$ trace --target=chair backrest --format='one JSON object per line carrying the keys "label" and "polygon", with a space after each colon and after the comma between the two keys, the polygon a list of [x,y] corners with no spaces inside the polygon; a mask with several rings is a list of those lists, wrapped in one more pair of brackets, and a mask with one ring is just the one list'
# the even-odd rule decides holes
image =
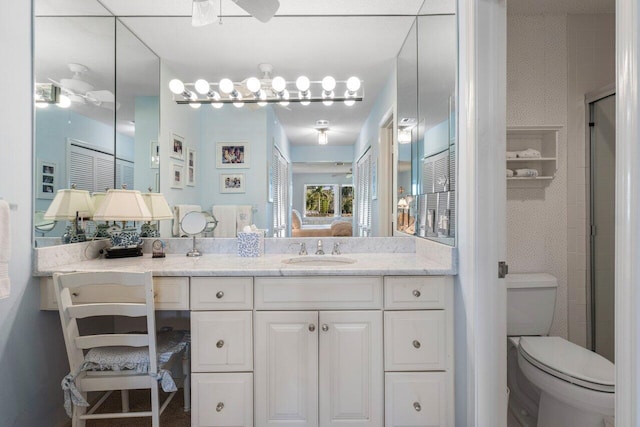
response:
{"label": "chair backrest", "polygon": [[[140,347],[149,346],[149,372],[157,372],[155,321],[153,280],[150,272],[97,271],[99,272],[55,273],[53,279],[59,311],[71,372],[78,372],[84,360],[84,351],[93,348],[111,346],[123,346]],[[98,316],[113,316],[146,317],[147,323],[147,333],[80,335],[77,319]],[[109,300],[113,302],[74,303],[71,293],[77,293],[81,289],[89,286],[93,287],[104,286],[113,289],[115,285],[122,286],[121,290],[122,294],[114,297],[110,295]],[[144,302],[140,302],[139,289],[144,291]],[[104,292],[93,292],[97,295],[104,295]],[[131,298],[126,297],[131,294]]]}

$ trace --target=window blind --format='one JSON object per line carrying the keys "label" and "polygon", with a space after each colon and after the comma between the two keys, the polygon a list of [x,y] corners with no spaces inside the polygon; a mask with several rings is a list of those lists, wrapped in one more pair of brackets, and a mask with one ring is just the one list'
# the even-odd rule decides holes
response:
{"label": "window blind", "polygon": [[371,150],[368,150],[358,161],[356,165],[356,186],[355,190],[356,194],[357,214],[357,232],[360,237],[371,236],[371,218],[372,214],[371,203],[371,163],[372,161]]}
{"label": "window blind", "polygon": [[274,237],[286,237],[287,223],[289,200],[290,199],[289,190],[290,185],[289,178],[289,163],[275,146],[273,151],[272,172],[272,178],[273,216],[273,233]]}

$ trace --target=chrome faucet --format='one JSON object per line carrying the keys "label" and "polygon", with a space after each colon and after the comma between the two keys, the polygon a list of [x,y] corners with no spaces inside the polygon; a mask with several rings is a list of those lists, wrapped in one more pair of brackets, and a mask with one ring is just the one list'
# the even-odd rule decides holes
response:
{"label": "chrome faucet", "polygon": [[334,242],[333,246],[332,255],[341,255],[340,247],[340,243],[338,242]]}
{"label": "chrome faucet", "polygon": [[299,255],[301,256],[309,254],[308,253],[306,248],[306,244],[305,242],[301,242],[300,245],[300,250],[298,254]]}
{"label": "chrome faucet", "polygon": [[321,240],[318,240],[317,245],[317,249],[315,253],[317,255],[324,255],[325,253],[323,249],[323,245]]}

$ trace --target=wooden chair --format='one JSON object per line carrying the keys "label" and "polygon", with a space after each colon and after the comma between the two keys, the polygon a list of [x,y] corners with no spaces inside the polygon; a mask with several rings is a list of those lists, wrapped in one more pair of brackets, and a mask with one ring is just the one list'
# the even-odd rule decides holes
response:
{"label": "wooden chair", "polygon": [[[174,390],[160,406],[159,398],[159,378],[174,384],[166,371],[159,369],[155,328],[153,277],[150,272],[143,273],[104,271],[61,274],[54,274],[54,284],[70,367],[70,373],[63,381],[67,411],[71,413],[73,427],[84,427],[87,419],[151,417],[153,427],[158,427],[160,415],[174,396]],[[108,334],[80,335],[77,320],[97,316],[146,317],[147,332],[119,334]],[[109,300],[118,302],[73,303],[71,292],[78,293],[80,287],[118,285],[127,287],[123,295],[136,295],[136,289],[144,289],[144,302],[140,303],[140,297],[129,299],[137,302],[124,302],[130,298],[110,296]],[[128,393],[129,389],[151,389],[151,411],[128,412]],[[95,414],[96,410],[114,390],[121,390],[123,412]],[[162,353],[163,361],[180,359],[186,351],[186,339],[178,345],[171,344],[170,353]],[[106,391],[89,410],[87,401],[89,392]],[[188,369],[185,373],[185,402],[188,401]],[[107,352],[111,358],[104,359]],[[72,403],[70,409],[68,397]]]}

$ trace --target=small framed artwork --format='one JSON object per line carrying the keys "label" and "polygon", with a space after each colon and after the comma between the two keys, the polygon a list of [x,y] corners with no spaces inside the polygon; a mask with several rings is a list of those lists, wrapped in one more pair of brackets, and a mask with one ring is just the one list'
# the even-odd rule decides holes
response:
{"label": "small framed artwork", "polygon": [[186,182],[188,186],[195,186],[196,181],[195,177],[196,171],[196,150],[191,148],[187,148],[187,180]]}
{"label": "small framed artwork", "polygon": [[377,159],[373,159],[371,165],[371,195],[372,193],[371,199],[376,201],[377,197],[377,174],[378,176],[377,169]]}
{"label": "small framed artwork", "polygon": [[220,193],[245,193],[245,174],[220,174]]}
{"label": "small framed artwork", "polygon": [[42,160],[38,160],[37,188],[37,198],[44,199],[53,199],[57,190],[58,185],[57,178],[57,163]]}
{"label": "small framed artwork", "polygon": [[184,138],[174,133],[172,136],[172,146],[171,157],[180,160],[184,160],[185,142]]}
{"label": "small framed artwork", "polygon": [[159,146],[157,141],[151,141],[150,146],[150,168],[153,169],[158,169],[159,167],[160,155],[159,150]]}
{"label": "small framed artwork", "polygon": [[183,188],[184,184],[184,169],[183,165],[174,163],[172,166],[171,184],[171,188]]}
{"label": "small framed artwork", "polygon": [[250,157],[249,144],[245,142],[218,142],[216,145],[216,168],[249,168],[250,162]]}

